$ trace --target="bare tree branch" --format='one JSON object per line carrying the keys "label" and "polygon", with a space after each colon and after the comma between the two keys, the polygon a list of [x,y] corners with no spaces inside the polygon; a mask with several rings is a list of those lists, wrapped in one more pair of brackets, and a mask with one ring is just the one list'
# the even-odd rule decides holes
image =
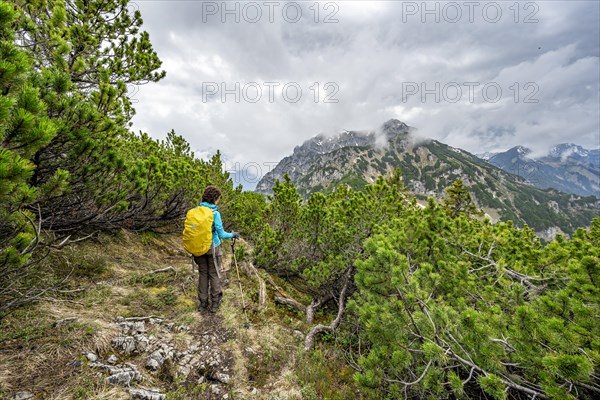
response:
{"label": "bare tree branch", "polygon": [[126,318],[122,317],[117,317],[117,322],[126,321],[134,321],[132,322],[141,321],[147,321],[151,319],[157,319],[161,320],[164,318],[163,317],[152,315],[148,316],[136,317],[130,317]]}
{"label": "bare tree branch", "polygon": [[174,267],[170,266],[168,267],[151,271],[149,274],[161,273],[172,272],[174,272],[176,276],[177,274],[177,272]]}
{"label": "bare tree branch", "polygon": [[347,289],[349,285],[351,275],[353,268],[349,267],[344,277],[344,283],[339,297],[338,304],[338,312],[336,318],[332,321],[330,325],[324,325],[320,324],[312,328],[305,338],[305,345],[304,349],[307,351],[312,349],[316,335],[320,333],[328,331],[333,332],[335,331],[341,322],[342,317],[345,310],[345,297]]}
{"label": "bare tree branch", "polygon": [[38,204],[38,211],[39,215],[37,228],[33,220],[24,212],[20,211],[23,216],[27,219],[34,229],[35,237],[26,248],[22,250],[20,254],[22,255],[33,252],[37,246],[39,242],[39,237],[41,233],[41,220],[42,222],[41,214],[41,210]]}
{"label": "bare tree branch", "polygon": [[250,263],[243,262],[245,263],[241,263],[242,269],[247,275],[251,275],[257,280],[258,284],[258,311],[262,310],[266,307],[267,297],[266,283],[260,276],[256,268]]}
{"label": "bare tree branch", "polygon": [[306,307],[306,317],[307,323],[312,324],[314,321],[314,316],[315,310],[319,307],[320,307],[328,301],[334,297],[330,294],[328,294],[324,296],[317,299],[313,299],[313,300],[310,305]]}
{"label": "bare tree branch", "polygon": [[[450,336],[454,342],[458,344],[461,349],[470,360],[470,361],[463,358],[453,351],[450,345],[446,343],[448,351],[454,359],[486,376],[491,374],[480,367],[473,361],[469,355],[451,335]],[[498,377],[502,383],[511,388],[528,394],[532,396],[538,397],[542,399],[550,399],[541,391],[535,390],[516,383],[506,377],[500,374]]]}
{"label": "bare tree branch", "polygon": [[299,311],[304,312],[306,311],[306,307],[301,303],[294,299],[288,297],[276,296],[275,297],[275,301],[278,303],[282,304],[287,305]]}
{"label": "bare tree branch", "polygon": [[405,386],[406,387],[412,386],[417,384],[424,378],[430,367],[432,363],[432,360],[429,360],[429,361],[420,377],[416,380],[412,382],[406,382],[399,380],[389,379],[385,379],[385,381],[392,383],[399,383]]}

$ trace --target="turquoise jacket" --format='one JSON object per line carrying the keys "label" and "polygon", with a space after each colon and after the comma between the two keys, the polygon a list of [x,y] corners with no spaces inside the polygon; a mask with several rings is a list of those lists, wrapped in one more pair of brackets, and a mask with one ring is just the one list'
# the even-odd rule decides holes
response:
{"label": "turquoise jacket", "polygon": [[204,206],[209,208],[213,210],[214,217],[213,226],[213,245],[215,248],[221,244],[221,239],[226,239],[233,238],[233,234],[225,231],[223,225],[220,213],[218,210],[218,206],[214,204],[206,202],[201,202],[198,206]]}

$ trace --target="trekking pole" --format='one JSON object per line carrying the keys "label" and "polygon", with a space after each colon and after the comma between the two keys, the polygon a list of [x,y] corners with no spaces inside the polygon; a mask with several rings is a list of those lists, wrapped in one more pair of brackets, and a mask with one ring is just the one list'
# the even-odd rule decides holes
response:
{"label": "trekking pole", "polygon": [[211,247],[213,258],[213,260],[217,276],[219,280],[220,281],[221,281],[221,277],[220,266],[218,263],[218,262],[216,254],[216,250],[214,247],[214,243]]}
{"label": "trekking pole", "polygon": [[240,275],[236,257],[235,252],[235,244],[236,240],[234,237],[231,246],[232,250],[232,254],[235,266],[238,279],[238,283],[240,291],[242,303],[243,308],[247,323],[249,323],[249,321],[247,313],[245,304],[243,291],[242,288]]}

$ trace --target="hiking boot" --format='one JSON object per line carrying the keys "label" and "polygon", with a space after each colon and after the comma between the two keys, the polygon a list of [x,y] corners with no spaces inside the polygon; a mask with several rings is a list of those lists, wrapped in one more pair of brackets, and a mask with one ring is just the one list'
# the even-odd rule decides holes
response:
{"label": "hiking boot", "polygon": [[220,301],[213,301],[212,303],[209,311],[214,314],[215,313],[217,312],[220,304]]}
{"label": "hiking boot", "polygon": [[204,312],[208,310],[208,301],[201,301],[198,307],[198,311],[200,312]]}

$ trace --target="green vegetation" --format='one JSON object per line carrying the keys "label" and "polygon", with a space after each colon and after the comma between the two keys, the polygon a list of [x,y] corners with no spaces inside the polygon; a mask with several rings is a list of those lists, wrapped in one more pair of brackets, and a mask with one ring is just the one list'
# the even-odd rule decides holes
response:
{"label": "green vegetation", "polygon": [[[546,395],[555,398],[592,398],[594,389],[586,390],[590,382],[597,382],[598,346],[594,338],[599,330],[592,316],[598,308],[598,240],[600,220],[588,232],[580,230],[572,242],[555,242],[543,249],[529,229],[518,230],[504,223],[493,226],[462,217],[452,220],[431,203],[419,220],[399,219],[379,235],[365,243],[367,258],[357,262],[356,282],[359,294],[352,300],[351,309],[361,322],[364,334],[351,335],[350,344],[355,347],[359,337],[369,350],[358,362],[357,381],[374,393],[394,398],[403,393],[421,393],[443,398],[454,395],[473,396],[480,390],[493,398],[503,399],[509,396]],[[556,361],[565,367],[548,370]]]}
{"label": "green vegetation", "polygon": [[[600,333],[596,315],[600,306],[600,218],[595,219],[590,230],[579,229],[569,241],[559,238],[544,247],[529,227],[517,228],[511,222],[492,225],[487,219],[482,221],[467,189],[460,180],[447,190],[447,197],[442,206],[430,198],[426,209],[417,208],[397,178],[386,181],[381,178],[361,192],[342,186],[329,195],[314,193],[304,203],[289,179],[277,183],[267,209],[268,221],[256,246],[254,257],[256,264],[283,277],[310,298],[311,305],[322,305],[336,299],[330,314],[331,324],[324,321],[311,332],[324,333],[324,345],[335,337],[335,347],[347,355],[347,365],[354,370],[354,380],[368,398],[492,398],[497,399],[538,397],[555,399],[594,398],[599,381],[600,345],[596,339]],[[315,384],[305,388],[307,398],[315,397]]]}
{"label": "green vegetation", "polygon": [[[463,178],[478,207],[495,210],[494,214],[502,221],[513,221],[515,225],[522,227],[526,225],[541,233],[551,228],[558,228],[567,234],[572,234],[579,227],[589,226],[592,219],[598,215],[599,200],[591,196],[584,197],[558,192],[554,190],[542,190],[526,184],[519,178],[496,168],[465,152],[456,150],[436,141],[420,144],[408,151],[404,142],[396,143],[390,141],[387,149],[377,149],[373,154],[379,153],[380,158],[371,159],[370,165],[364,157],[364,148],[349,147],[337,149],[324,158],[318,160],[298,182],[294,182],[303,198],[308,198],[310,194],[319,191],[327,194],[332,192],[341,184],[349,185],[352,189],[364,191],[367,178],[375,178],[373,171],[384,176],[397,167],[402,171],[403,180],[407,187],[412,188],[411,181],[420,182],[427,191],[434,191],[438,200],[443,200],[445,189],[453,182]],[[321,181],[317,187],[310,187],[317,173],[337,169],[341,175],[339,179]],[[424,153],[427,153],[427,165],[423,165]],[[348,158],[357,160],[355,164],[347,163]],[[554,207],[556,203],[560,209],[557,213]],[[369,164],[373,170],[367,173]]]}
{"label": "green vegetation", "polygon": [[154,232],[173,229],[187,210],[197,203],[200,193],[207,184],[216,184],[222,189],[224,200],[220,207],[227,221],[245,228],[247,234],[257,230],[260,224],[255,216],[260,215],[264,202],[260,196],[242,192],[240,187],[234,188],[228,174],[224,173],[219,152],[207,161],[197,159],[184,139],[173,131],[166,133],[165,140],[154,140],[146,133],[134,134],[128,130],[134,111],[125,86],[159,81],[166,73],[159,70],[161,63],[150,43],[148,34],[140,30],[142,22],[139,11],[131,12],[127,0],[111,1],[20,1],[0,3],[0,118],[0,280],[0,319],[20,305],[35,301],[67,281],[71,274],[92,276],[103,272],[103,266],[90,259],[71,268],[72,260],[65,258],[56,267],[64,274],[50,283],[37,265],[48,253],[51,247],[63,247],[69,240],[99,231],[125,229]]}
{"label": "green vegetation", "polygon": [[[185,211],[196,203],[203,188],[210,183],[222,188],[224,220],[255,244],[253,251],[237,248],[239,263],[252,262],[270,274],[279,295],[290,294],[289,302],[244,315],[254,326],[229,344],[249,362],[238,366],[236,385],[289,386],[289,398],[512,398],[593,399],[599,392],[600,335],[599,312],[600,218],[596,218],[587,230],[576,227],[588,225],[598,211],[589,206],[594,200],[528,187],[468,156],[435,142],[421,146],[437,158],[434,170],[419,169],[420,156],[385,154],[382,161],[398,170],[368,186],[362,173],[379,164],[360,159],[353,170],[322,193],[312,188],[298,190],[287,176],[276,183],[270,199],[234,188],[217,152],[209,161],[196,159],[187,142],[172,130],[161,141],[129,130],[134,110],[125,85],[159,81],[165,76],[138,12],[128,13],[128,1],[0,1],[0,318],[3,367],[17,361],[24,376],[32,376],[41,389],[70,381],[65,393],[74,398],[88,398],[108,391],[89,370],[75,376],[68,365],[87,348],[108,355],[110,339],[102,336],[103,323],[108,325],[117,316],[151,315],[157,313],[199,329],[200,322],[195,310],[193,272],[176,239],[169,243],[161,232],[177,230]],[[422,209],[401,183],[423,178],[428,190],[454,181],[441,204],[431,197]],[[229,288],[223,308],[225,323],[241,332],[241,306]],[[207,385],[169,380],[170,399],[202,395]],[[560,236],[544,246],[533,232],[557,225],[572,235],[569,241]],[[482,218],[472,196],[483,206],[497,207],[506,221],[494,225]],[[483,182],[463,185],[458,168],[472,178],[488,172]],[[249,305],[259,298],[258,289],[244,292]],[[304,342],[289,335],[292,328],[307,332]],[[347,164],[350,156],[340,149],[332,157]],[[373,159],[375,152],[365,148],[356,151]],[[77,309],[81,320],[64,318]],[[158,271],[168,258],[174,266]],[[561,212],[553,211],[548,202],[556,202]],[[499,191],[506,186],[515,199]],[[18,386],[23,378],[8,377]],[[25,358],[41,360],[27,366]],[[183,332],[176,340],[190,339]]]}

